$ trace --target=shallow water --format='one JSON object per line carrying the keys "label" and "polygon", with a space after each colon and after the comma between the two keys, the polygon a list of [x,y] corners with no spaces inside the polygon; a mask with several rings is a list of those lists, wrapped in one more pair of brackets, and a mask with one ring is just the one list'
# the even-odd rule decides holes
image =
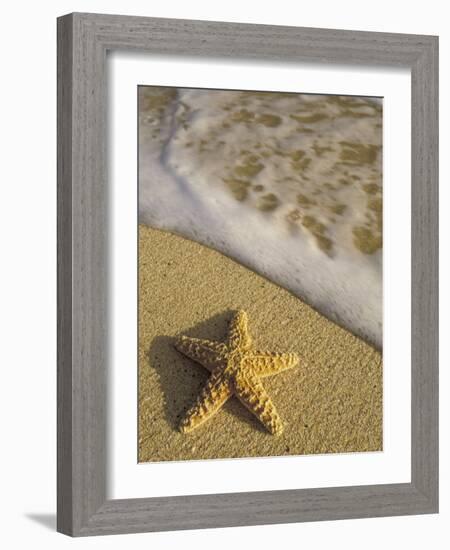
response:
{"label": "shallow water", "polygon": [[378,99],[340,96],[141,87],[139,105],[139,201],[140,221],[154,227],[173,231],[219,250],[267,277],[305,300],[323,314],[381,348],[382,344],[382,104]]}

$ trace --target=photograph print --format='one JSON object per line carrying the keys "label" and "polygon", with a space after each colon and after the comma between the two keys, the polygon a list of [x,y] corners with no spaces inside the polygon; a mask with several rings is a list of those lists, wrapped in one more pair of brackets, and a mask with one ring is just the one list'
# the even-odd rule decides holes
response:
{"label": "photograph print", "polygon": [[147,85],[138,87],[138,274],[138,462],[150,462],[343,453],[383,451],[382,274],[383,261],[382,98],[286,92],[179,88]]}

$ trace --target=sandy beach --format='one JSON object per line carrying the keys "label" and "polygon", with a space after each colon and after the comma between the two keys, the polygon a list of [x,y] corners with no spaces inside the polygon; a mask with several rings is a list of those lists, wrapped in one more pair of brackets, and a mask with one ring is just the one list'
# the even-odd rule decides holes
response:
{"label": "sandy beach", "polygon": [[[167,232],[140,225],[139,234],[139,462],[156,461],[374,451],[382,451],[382,358],[378,351],[354,335],[325,318],[292,294],[225,256],[207,247]],[[205,368],[180,354],[173,346],[174,338],[180,334],[223,341],[231,314],[236,309],[246,309],[255,347],[262,350],[296,352],[300,357],[300,364],[295,368],[264,380],[264,386],[275,404],[284,424],[284,433],[278,437],[270,435],[235,397],[231,398],[213,418],[193,432],[186,435],[176,430],[180,419],[196,397],[210,374]]]}

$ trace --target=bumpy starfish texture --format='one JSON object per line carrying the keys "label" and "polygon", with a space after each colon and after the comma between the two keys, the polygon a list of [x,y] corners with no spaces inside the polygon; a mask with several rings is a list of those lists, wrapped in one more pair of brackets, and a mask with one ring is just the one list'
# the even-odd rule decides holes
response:
{"label": "bumpy starfish texture", "polygon": [[232,395],[236,396],[250,412],[258,418],[271,434],[280,435],[283,430],[283,425],[274,405],[265,390],[260,379],[294,367],[298,364],[299,359],[296,353],[276,353],[251,350],[251,340],[247,327],[247,314],[243,311],[238,311],[231,320],[227,342],[223,343],[183,336],[176,340],[175,346],[180,352],[207,368],[212,373],[193,406],[189,409],[180,424],[180,430],[184,433],[192,431],[213,416]]}

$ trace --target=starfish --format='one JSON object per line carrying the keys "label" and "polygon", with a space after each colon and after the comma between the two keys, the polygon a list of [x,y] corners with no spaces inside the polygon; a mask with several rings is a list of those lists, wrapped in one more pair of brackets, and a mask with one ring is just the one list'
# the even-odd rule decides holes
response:
{"label": "starfish", "polygon": [[232,395],[236,396],[246,408],[258,418],[271,434],[280,435],[283,430],[283,424],[270,398],[261,383],[260,378],[276,374],[297,365],[299,360],[298,355],[294,353],[276,353],[251,350],[251,339],[247,327],[247,314],[243,311],[237,311],[230,322],[227,342],[223,343],[184,336],[177,339],[175,346],[179,351],[208,369],[212,373],[193,406],[187,411],[179,426],[181,432],[186,433],[196,428],[212,417]]}

